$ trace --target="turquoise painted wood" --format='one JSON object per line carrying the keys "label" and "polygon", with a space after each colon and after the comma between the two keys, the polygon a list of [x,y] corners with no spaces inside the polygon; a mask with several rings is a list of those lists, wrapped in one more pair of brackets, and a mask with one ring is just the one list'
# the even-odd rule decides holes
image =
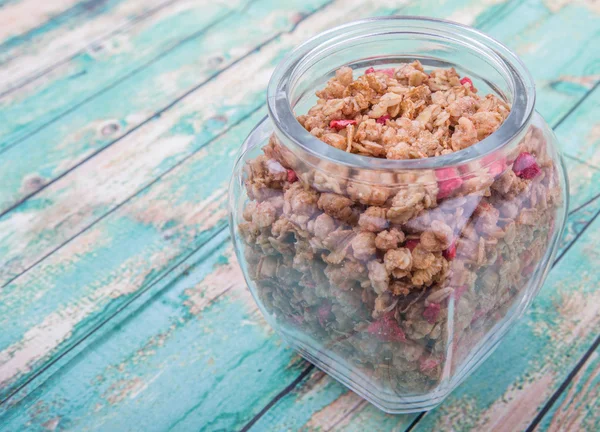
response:
{"label": "turquoise painted wood", "polygon": [[[599,63],[600,9],[592,2],[498,0],[420,1],[319,0],[280,2],[269,0],[206,2],[202,0],[58,0],[32,11],[34,0],[9,0],[0,7],[0,81],[0,179],[0,304],[0,431],[43,430],[269,430],[478,430],[522,430],[533,424],[540,430],[560,430],[565,424],[597,430],[599,296],[598,274],[600,229],[600,156]],[[571,213],[557,264],[531,311],[503,343],[502,347],[439,408],[423,416],[386,416],[294,354],[267,326],[249,295],[229,244],[224,197],[234,154],[245,136],[264,114],[265,85],[274,66],[288,50],[319,31],[356,17],[392,13],[421,14],[453,19],[481,28],[518,51],[536,78],[539,111],[556,127],[571,174]]]}
{"label": "turquoise painted wood", "polygon": [[[313,33],[314,29],[299,29],[292,38],[279,38],[284,28],[291,29],[302,16],[311,12],[311,3],[303,1],[287,2],[276,9],[266,6],[278,3],[272,0],[256,2],[249,7],[250,15],[236,15],[223,22],[224,27],[213,28],[198,43],[205,48],[204,55],[197,55],[198,41],[189,41],[134,77],[102,94],[90,106],[80,107],[70,115],[47,127],[37,135],[6,152],[0,159],[0,173],[6,173],[7,180],[0,196],[9,197],[12,189],[22,198],[44,188],[13,212],[0,217],[0,239],[0,251],[5,251],[0,268],[0,286],[5,284],[116,205],[197,150],[208,141],[250,113],[264,103],[264,91],[273,63],[272,59]],[[21,226],[25,234],[17,245],[9,245],[14,216],[23,211],[37,213],[38,202],[53,221],[48,225],[61,228],[51,233],[40,233],[44,226]],[[98,193],[85,197],[76,185],[80,180],[76,171],[68,171],[87,159],[87,171]],[[265,57],[246,42],[267,43],[263,50],[271,53]],[[252,80],[244,79],[246,85],[241,87],[239,70],[253,71]],[[19,152],[24,162],[20,167],[11,164],[13,150]],[[223,64],[204,64],[210,58],[228,58]],[[252,30],[246,34],[228,31],[232,26]],[[266,21],[266,26],[255,27],[250,17]],[[181,103],[173,105],[173,98],[183,98]],[[50,182],[67,173],[65,177],[46,187]],[[102,188],[110,188],[112,193],[98,192]],[[162,152],[150,151],[160,144]],[[132,101],[135,105],[122,104],[123,100]],[[341,13],[331,18],[340,21]],[[104,169],[103,163],[109,163],[110,169]],[[144,158],[135,157],[139,153],[145,153]],[[99,157],[90,157],[100,151]],[[169,83],[166,87],[156,83]],[[115,188],[115,182],[123,186]],[[32,163],[38,164],[34,171]]]}
{"label": "turquoise painted wood", "polygon": [[559,396],[552,408],[545,414],[538,430],[558,431],[565,430],[574,430],[594,432],[600,430],[600,348],[596,348],[587,359],[569,385]]}
{"label": "turquoise painted wood", "polygon": [[26,84],[34,78],[55,67],[77,53],[88,49],[90,43],[96,43],[143,17],[152,14],[175,0],[148,0],[144,2],[126,2],[126,0],[57,0],[40,2],[39,0],[11,0],[3,9],[0,34],[0,62],[2,66],[0,73],[0,94],[4,95]]}

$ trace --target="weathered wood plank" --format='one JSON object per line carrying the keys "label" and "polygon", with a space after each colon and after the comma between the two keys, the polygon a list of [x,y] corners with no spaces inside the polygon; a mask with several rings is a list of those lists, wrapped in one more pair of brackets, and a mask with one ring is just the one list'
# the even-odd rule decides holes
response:
{"label": "weathered wood plank", "polygon": [[[38,267],[4,288],[0,305],[0,379],[0,397],[5,397],[37,373],[39,369],[54,358],[61,355],[97,326],[107,320],[135,296],[146,289],[171,270],[175,265],[226,226],[225,192],[235,153],[244,137],[264,113],[257,113],[205,151],[200,152],[75,239],[46,260]],[[206,168],[218,165],[218,172]]]}
{"label": "weathered wood plank", "polygon": [[[190,173],[176,175],[178,185],[167,191],[169,183],[165,180],[143,192],[63,247],[30,272],[3,288],[1,325],[6,331],[0,334],[1,378],[7,392],[36,372],[36,366],[59,354],[58,346],[71,344],[80,339],[88,329],[125,301],[128,295],[142,289],[158,274],[172,266],[172,262],[204,239],[216,225],[224,223],[225,212],[222,204],[225,197],[224,188],[230,174],[233,154],[257,118],[253,117],[251,123],[245,122],[245,133],[236,137],[229,147],[221,145],[195,154],[197,179]],[[152,152],[142,147],[164,149],[171,156],[177,156],[176,151],[193,142],[196,152],[208,139],[201,141],[200,129],[204,126],[195,122],[194,109],[204,105],[203,100],[194,100],[182,111],[164,115],[144,136],[132,137],[128,151],[125,146],[116,154],[103,153],[93,160],[95,168],[85,171],[87,178],[104,179],[102,189],[95,187],[96,196],[110,201],[118,189],[114,185],[129,184],[140,174],[139,169],[154,171],[153,163],[164,163],[165,153]],[[282,53],[282,49],[313,33],[314,27],[323,28],[344,19],[344,10],[307,20],[298,27],[291,40],[273,45],[266,59],[251,58],[243,69],[251,76],[261,76],[264,80],[270,73],[272,56]],[[221,94],[220,104],[232,104],[228,97],[248,102],[240,89],[248,87],[256,96],[255,106],[262,106],[264,83],[258,83],[263,90],[257,91],[244,77],[232,70],[230,96],[219,86],[209,88],[208,95]],[[136,161],[142,164],[126,172],[112,172],[112,166],[122,166],[122,161]],[[75,205],[87,192],[76,186],[63,188],[64,184],[57,189],[57,194],[78,190],[83,195],[69,202]],[[183,191],[189,191],[189,199],[195,200],[193,205],[176,206]],[[239,102],[238,108],[243,113],[233,113],[229,121],[238,121],[240,116],[252,108]],[[50,341],[36,350],[28,349],[36,338]],[[11,311],[22,317],[17,320],[6,316]],[[195,164],[188,160],[186,171]],[[17,220],[12,233],[21,226]],[[233,84],[243,79],[245,86]],[[184,160],[185,154],[170,164]],[[95,208],[104,214],[105,206]],[[378,7],[370,12],[385,12]],[[140,162],[140,153],[147,159]],[[209,117],[215,112],[209,107]],[[231,152],[226,157],[225,148]],[[79,177],[77,184],[85,180]],[[228,165],[219,165],[219,160]]]}
{"label": "weathered wood plank", "polygon": [[600,349],[598,346],[573,378],[568,387],[556,401],[552,407],[546,414],[535,430],[552,432],[571,431],[582,431],[595,432],[600,430]]}
{"label": "weathered wood plank", "polygon": [[[0,126],[0,151],[4,152],[67,113],[74,111],[85,101],[89,106],[95,97],[126,79],[128,85],[135,81],[140,70],[150,67],[174,49],[184,43],[197,49],[204,47],[197,43],[208,28],[215,26],[235,12],[242,12],[251,0],[236,0],[225,3],[214,2],[208,3],[198,0],[172,0],[167,4],[162,4],[142,19],[138,20],[103,40],[95,42],[66,61],[53,67],[51,74],[30,82],[18,90],[3,98],[0,114],[7,119]],[[146,111],[153,113],[176,97],[181,87],[164,82],[157,100],[148,95]],[[0,70],[0,81],[3,73],[10,77],[14,72],[13,68],[22,69],[21,63],[12,66],[3,66]],[[4,159],[10,159],[21,153],[16,150],[0,156]],[[99,112],[96,117],[112,118],[109,113]],[[28,61],[36,64],[40,63],[39,54]],[[205,63],[218,62],[216,57],[209,57]],[[68,37],[79,37],[76,33],[70,33]],[[32,143],[23,143],[30,150]],[[246,16],[246,21],[250,20],[252,16]],[[177,75],[170,78],[177,79]]]}
{"label": "weathered wood plank", "polygon": [[[41,2],[43,6],[39,8],[40,0],[25,0],[19,3],[5,7],[0,12],[0,19],[8,21],[10,25],[5,31],[10,31],[10,26],[20,27],[39,16],[45,18],[44,9],[55,8],[58,13],[23,34],[11,36],[0,44],[0,97],[49,72],[57,65],[67,61],[72,56],[85,49],[92,43],[98,43],[104,38],[126,27],[131,23],[150,15],[177,0],[80,0],[76,2],[71,0],[47,1]],[[62,5],[64,10],[57,10]]]}
{"label": "weathered wood plank", "polygon": [[[595,185],[600,185],[600,169],[593,166],[588,163],[567,155],[564,158],[567,170],[570,175],[569,179],[570,183],[570,207],[569,211],[572,212],[593,200],[600,198],[600,187],[592,187]],[[560,135],[559,138],[563,147],[569,146],[565,141],[566,134],[564,133],[565,129],[561,126],[557,129]],[[570,174],[575,172],[576,175]]]}
{"label": "weathered wood plank", "polygon": [[8,39],[13,38],[28,32],[42,25],[54,16],[64,12],[81,0],[59,0],[51,2],[41,2],[34,0],[25,0],[23,1],[4,5],[0,18],[0,42],[4,42]]}
{"label": "weathered wood plank", "polygon": [[[563,133],[561,136],[562,146],[569,154],[594,166],[600,168],[600,123],[598,120],[600,117],[600,87],[597,85],[595,90],[582,102],[581,106],[580,115],[567,117],[561,126]],[[596,125],[590,129],[589,124]]]}
{"label": "weathered wood plank", "polygon": [[284,430],[319,430],[328,431],[341,430],[361,432],[366,431],[373,432],[404,431],[411,423],[417,415],[390,415],[384,413],[319,370],[315,368],[312,373],[293,390],[279,401],[250,428],[251,431],[277,432]]}
{"label": "weathered wood plank", "polygon": [[[517,49],[529,45],[529,39],[523,40],[520,34],[529,32],[532,40],[538,40],[540,50],[530,53],[521,48],[524,58],[533,70],[539,69],[538,87],[545,91],[540,91],[540,109],[550,122],[563,115],[581,95],[585,87],[580,86],[578,91],[558,85],[566,79],[572,80],[578,77],[592,85],[595,75],[589,75],[588,70],[595,67],[593,56],[587,55],[575,56],[572,46],[585,46],[597,44],[597,33],[600,29],[600,21],[587,13],[587,9],[577,5],[568,6],[560,10],[558,19],[539,1],[524,4],[514,3],[518,7],[509,15],[521,17],[520,21],[514,25],[506,27],[501,25],[491,28],[489,32]],[[82,117],[79,113],[68,115],[28,139],[28,145],[20,145],[10,153],[10,158],[26,161],[23,155],[44,154],[43,170],[40,174],[40,158],[33,158],[32,162],[20,164],[11,177],[12,181],[0,197],[0,209],[12,204],[35,192],[79,162],[93,149],[99,149],[111,142],[115,138],[136,125],[135,121],[128,120],[123,128],[109,137],[94,142],[91,146],[73,145],[71,151],[67,153],[58,143],[78,137],[76,132],[84,126]],[[561,58],[546,67],[547,61],[542,61],[547,55],[549,50],[558,54],[558,49],[554,48],[556,19],[564,20],[564,31],[573,33],[572,44],[554,57]],[[108,119],[119,119],[124,115],[116,109],[109,110],[105,108],[94,118],[85,117],[86,125],[102,123]],[[94,99],[94,104],[111,107],[118,98],[105,96],[101,101]],[[442,17],[453,16],[449,6],[441,8],[429,8]],[[138,96],[138,100],[145,96],[146,103],[157,99],[148,95]],[[116,91],[123,92],[123,87],[119,86],[112,91],[113,96]],[[416,12],[425,10],[423,5],[417,5]],[[130,111],[137,111],[140,107],[130,107]],[[148,118],[143,113],[141,118]]]}
{"label": "weathered wood plank", "polygon": [[[8,189],[29,191],[47,181],[44,173],[53,172],[52,166],[59,166],[67,155],[74,153],[79,156],[70,163],[79,163],[118,138],[123,138],[82,167],[85,177],[95,184],[93,196],[80,188],[81,176],[74,172],[54,184],[16,211],[0,219],[0,251],[4,252],[0,269],[0,287],[106,212],[203,145],[209,140],[263,103],[266,83],[273,67],[271,59],[254,50],[255,44],[271,40],[269,55],[278,55],[292,43],[313,32],[309,29],[289,41],[273,39],[285,29],[294,27],[302,13],[310,13],[322,0],[313,3],[297,0],[273,9],[276,0],[262,0],[249,8],[251,18],[235,15],[224,21],[221,27],[209,30],[199,41],[192,41],[169,54],[153,67],[146,69],[143,75],[124,82],[85,109],[81,108],[69,116],[70,130],[60,133],[61,127],[45,129],[44,139],[56,140],[60,153],[47,154],[30,140],[17,149],[32,147],[25,163],[37,165],[38,175],[30,176],[22,185],[19,173],[23,165],[15,165],[12,158],[0,158],[0,173],[4,173],[0,201]],[[161,116],[147,110],[151,100],[162,102],[169,108]],[[186,97],[185,102],[170,108],[174,95]],[[210,64],[211,56],[225,59],[221,65]],[[48,231],[59,227],[61,235],[55,236]],[[109,119],[113,121],[94,120],[90,123],[90,116]],[[254,19],[261,19],[265,25],[256,27]],[[122,104],[123,100],[136,101],[139,105]],[[250,31],[230,32],[231,27]],[[40,217],[46,221],[43,225],[35,221]],[[30,220],[25,214],[38,216]],[[164,138],[162,143],[155,141],[160,137]],[[188,94],[191,85],[195,92]],[[224,70],[217,80],[213,78]],[[137,129],[141,123],[145,128]]]}
{"label": "weathered wood plank", "polygon": [[[267,382],[277,382],[298,374],[298,364],[289,349],[274,338],[252,300],[227,241],[227,231],[223,232],[185,263],[186,275],[151,291],[142,304],[109,333],[105,334],[79,356],[61,367],[44,386],[35,390],[31,397],[14,404],[0,414],[0,431],[43,430],[51,424],[59,430],[186,431],[239,430],[257,410],[275,395],[274,390],[255,391]],[[232,381],[226,378],[231,372],[244,377],[242,381]]]}

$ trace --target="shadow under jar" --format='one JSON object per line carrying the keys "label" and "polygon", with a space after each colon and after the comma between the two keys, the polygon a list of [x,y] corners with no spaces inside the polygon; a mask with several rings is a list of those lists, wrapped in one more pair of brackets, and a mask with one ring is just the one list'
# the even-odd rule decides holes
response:
{"label": "shadow under jar", "polygon": [[[557,250],[566,215],[566,175],[552,130],[534,110],[535,90],[531,76],[516,55],[496,41],[471,28],[449,22],[411,17],[390,17],[358,21],[330,30],[301,45],[278,65],[268,85],[268,116],[254,129],[241,148],[230,186],[230,224],[237,256],[250,289],[267,321],[304,357],[387,413],[406,413],[434,408],[491,353],[505,334],[528,307],[542,285]],[[405,160],[391,160],[358,155],[331,146],[312,135],[296,119],[316,104],[315,91],[324,88],[340,67],[349,65],[356,77],[371,68],[396,68],[417,59],[426,70],[455,68],[459,75],[468,76],[482,94],[493,94],[510,105],[510,112],[496,131],[468,148],[440,156]]]}

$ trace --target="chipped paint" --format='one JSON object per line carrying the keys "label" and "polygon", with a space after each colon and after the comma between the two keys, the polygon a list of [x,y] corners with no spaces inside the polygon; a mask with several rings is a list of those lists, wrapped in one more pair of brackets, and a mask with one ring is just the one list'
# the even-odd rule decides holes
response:
{"label": "chipped paint", "polygon": [[565,7],[572,5],[577,5],[582,6],[588,9],[592,12],[600,14],[600,5],[597,0],[544,0],[544,4],[554,13],[558,12]]}
{"label": "chipped paint", "polygon": [[108,389],[103,395],[109,404],[113,405],[122,402],[126,398],[134,398],[136,394],[143,390],[145,386],[141,379],[137,378],[127,380],[120,380],[111,385]]}
{"label": "chipped paint", "polygon": [[185,292],[187,298],[183,303],[189,310],[191,314],[197,315],[209,305],[217,298],[226,293],[231,289],[242,290],[246,290],[246,284],[240,268],[232,249],[228,249],[224,256],[228,263],[217,266],[214,272],[207,276],[201,283],[189,288]]}
{"label": "chipped paint", "polygon": [[367,404],[367,402],[359,396],[352,392],[346,392],[339,397],[332,403],[326,407],[316,412],[305,426],[309,430],[321,428],[325,430],[330,430],[334,427],[342,427],[350,421],[349,414],[359,409]]}

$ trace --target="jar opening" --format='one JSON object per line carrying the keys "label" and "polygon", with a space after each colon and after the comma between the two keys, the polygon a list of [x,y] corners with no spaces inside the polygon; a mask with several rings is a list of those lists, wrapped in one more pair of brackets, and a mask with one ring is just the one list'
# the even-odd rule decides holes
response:
{"label": "jar opening", "polygon": [[[395,170],[431,169],[467,163],[500,149],[523,133],[530,122],[535,102],[535,89],[533,80],[526,67],[512,51],[492,38],[472,28],[448,21],[410,16],[395,16],[361,20],[337,27],[314,37],[290,53],[275,69],[268,88],[268,109],[278,137],[320,159],[359,169]],[[494,93],[512,105],[511,113],[494,133],[469,148],[451,154],[421,159],[399,160],[380,159],[345,152],[328,145],[306,131],[296,119],[296,115],[303,114],[316,103],[315,90],[323,87],[341,66],[349,66],[359,74],[369,67],[391,67],[418,59],[427,70],[454,67],[459,73],[470,77],[482,93]]]}

